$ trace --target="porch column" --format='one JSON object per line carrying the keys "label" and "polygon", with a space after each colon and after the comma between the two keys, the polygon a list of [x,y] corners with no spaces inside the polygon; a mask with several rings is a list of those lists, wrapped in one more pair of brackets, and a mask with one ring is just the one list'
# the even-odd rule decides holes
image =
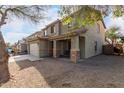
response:
{"label": "porch column", "polygon": [[79,36],[74,36],[76,37],[72,37],[71,40],[71,55],[70,53],[71,57],[71,61],[75,63],[77,62],[80,57],[80,53],[79,42]]}
{"label": "porch column", "polygon": [[30,54],[30,45],[31,44],[27,43],[27,54]]}
{"label": "porch column", "polygon": [[57,41],[55,39],[53,42],[53,57],[56,58],[59,56],[58,52],[58,48]]}

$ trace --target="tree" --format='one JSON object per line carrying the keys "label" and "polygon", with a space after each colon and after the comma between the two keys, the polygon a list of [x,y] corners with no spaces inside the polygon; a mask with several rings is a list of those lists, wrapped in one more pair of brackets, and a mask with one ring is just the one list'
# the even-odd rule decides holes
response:
{"label": "tree", "polygon": [[[0,28],[5,24],[7,23],[7,20],[12,19],[16,17],[16,18],[26,20],[35,24],[40,22],[41,19],[45,18],[44,13],[45,10],[49,8],[49,6],[38,6],[34,5],[26,6],[22,5],[18,6],[14,5],[0,5]],[[6,50],[6,46],[2,35],[0,31],[0,82],[5,81],[7,81],[8,80],[10,75],[9,76],[8,65],[8,57],[9,57],[7,52]]]}
{"label": "tree", "polygon": [[[112,5],[114,6],[110,5],[109,6],[107,5],[81,5],[77,6],[71,5],[72,6],[65,5],[63,6],[61,6],[60,9],[59,13],[61,17],[65,18],[64,19],[63,23],[66,24],[68,24],[75,20],[77,20],[78,25],[79,27],[81,26],[85,27],[86,25],[90,25],[95,23],[96,21],[103,20],[103,17],[108,16],[111,12],[113,15],[113,17],[120,17],[124,15],[124,6],[122,5]],[[76,17],[70,16],[73,15],[71,14],[76,15]],[[81,15],[82,14],[84,15]]]}
{"label": "tree", "polygon": [[117,39],[121,38],[119,36],[120,33],[118,32],[120,29],[120,28],[116,26],[113,26],[111,27],[107,30],[105,34],[106,36],[106,40],[108,43],[113,45],[113,47],[115,43],[116,45]]}

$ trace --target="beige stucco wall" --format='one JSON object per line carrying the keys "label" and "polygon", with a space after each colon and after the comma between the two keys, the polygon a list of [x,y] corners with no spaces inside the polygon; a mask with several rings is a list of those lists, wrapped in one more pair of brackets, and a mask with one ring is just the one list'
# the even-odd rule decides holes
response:
{"label": "beige stucco wall", "polygon": [[48,41],[46,40],[41,40],[39,45],[40,49],[39,47],[40,51],[40,57],[45,57],[49,56],[48,47]]}
{"label": "beige stucco wall", "polygon": [[60,26],[61,27],[60,30],[61,30],[60,33],[61,34],[63,34],[67,32],[68,30],[68,25],[64,25],[61,21]]}
{"label": "beige stucco wall", "polygon": [[71,38],[71,51],[79,51],[79,36],[75,36]]}
{"label": "beige stucco wall", "polygon": [[59,35],[60,33],[60,22],[59,22],[55,24],[55,35]]}
{"label": "beige stucco wall", "polygon": [[[94,26],[90,26],[86,27],[88,28],[88,31],[84,34],[82,34],[80,35],[85,37],[85,58],[86,58],[97,55],[102,53],[102,47],[105,42],[105,30],[103,25],[102,22],[98,22],[100,26],[100,32],[98,32],[99,29],[97,24],[93,25]],[[97,51],[95,51],[95,43],[97,40]]]}
{"label": "beige stucco wall", "polygon": [[59,22],[58,21],[57,23],[53,24],[55,29],[55,32],[53,33],[51,33],[51,26],[53,25],[51,25],[46,28],[47,32],[48,37],[49,36],[54,35],[59,35],[60,29],[59,25],[60,26]]}
{"label": "beige stucco wall", "polygon": [[27,46],[27,53],[30,54],[30,43],[27,41],[26,40]]}
{"label": "beige stucco wall", "polygon": [[[73,50],[83,52],[83,50],[85,54],[83,54],[84,58],[86,58],[94,56],[102,53],[102,46],[104,45],[105,41],[105,29],[101,21],[99,21],[98,24],[96,22],[95,24],[91,26],[87,26],[88,31],[85,33],[83,33],[78,36],[75,36],[71,38],[71,48],[72,52]],[[84,39],[83,41],[80,41],[79,36],[85,38]],[[96,43],[94,42],[97,42],[97,51],[95,51],[95,45]],[[84,44],[84,48],[83,45],[81,45],[81,43]],[[82,48],[84,49],[81,49]]]}
{"label": "beige stucco wall", "polygon": [[30,44],[32,44],[37,43],[39,47],[39,57],[45,57],[49,56],[48,48],[49,50],[48,45],[48,41],[46,40],[37,40],[29,42],[28,41],[29,45],[28,43],[29,52],[27,53],[30,53],[30,46],[29,48]]}
{"label": "beige stucco wall", "polygon": [[[80,36],[84,37],[85,43],[84,42],[81,44],[85,44],[85,55],[84,53],[85,58],[86,58],[97,55],[101,53],[102,53],[102,46],[105,42],[105,30],[102,22],[100,20],[98,23],[100,26],[100,32],[98,32],[99,28],[97,24],[97,22],[95,25],[91,26],[87,26],[88,31],[85,33],[83,33],[78,36],[71,37],[71,50],[74,51],[72,50],[80,51],[80,47],[82,46],[79,46],[79,36]],[[58,22],[54,24],[55,28],[55,33],[51,33],[51,27],[52,25],[47,27],[45,30],[47,31],[47,35],[49,36],[58,35],[62,34],[68,31],[69,31],[68,26],[69,25],[65,25],[60,22]],[[41,41],[37,41],[39,42],[40,52],[40,57],[49,56],[49,42],[44,40],[39,40]],[[62,43],[56,42],[57,46],[56,47],[58,53],[55,54],[64,54],[62,53],[64,52],[58,50],[63,49],[63,46],[60,44]],[[95,43],[97,40],[97,51],[95,51]],[[32,42],[35,43],[35,41]],[[58,56],[60,55],[56,55]],[[55,47],[55,44],[54,45]]]}
{"label": "beige stucco wall", "polygon": [[51,27],[52,25],[46,28],[47,32],[48,37],[49,36],[53,35],[51,36],[56,35],[58,35],[63,34],[69,31],[68,25],[66,25],[61,22],[58,22],[54,24],[55,28],[55,33],[51,33]]}
{"label": "beige stucco wall", "polygon": [[[80,34],[80,36],[83,36],[85,41],[85,54],[83,54],[85,58],[86,58],[97,55],[102,53],[102,46],[105,42],[105,30],[102,22],[101,21],[97,22],[95,25],[89,26],[87,26],[88,31],[85,33]],[[49,35],[57,35],[65,33],[68,31],[69,31],[68,26],[58,22],[58,23],[55,24],[55,29],[56,31],[55,32],[57,33],[51,34],[51,27],[49,27],[47,28],[48,34]],[[75,36],[77,37],[72,37],[71,40],[72,44],[71,42],[71,50],[75,50],[80,51],[80,47],[82,46],[79,46],[79,42],[76,41],[80,41],[76,38],[78,37],[79,39],[79,36]],[[95,42],[97,42],[97,51],[95,51]],[[58,28],[59,26],[60,24],[60,28]],[[61,54],[63,54],[62,51]],[[61,48],[62,50],[62,45]],[[99,27],[100,25],[100,29]],[[82,49],[81,51],[83,51]],[[101,31],[98,31],[99,30]]]}

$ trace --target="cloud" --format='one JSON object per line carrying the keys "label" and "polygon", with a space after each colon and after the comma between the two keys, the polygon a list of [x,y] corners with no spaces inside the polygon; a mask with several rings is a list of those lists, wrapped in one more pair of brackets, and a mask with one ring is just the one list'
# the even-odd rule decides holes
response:
{"label": "cloud", "polygon": [[120,31],[124,36],[124,17],[114,18],[110,15],[111,16],[106,17],[105,19],[105,23],[107,27],[108,28],[112,26],[116,26],[120,27]]}
{"label": "cloud", "polygon": [[39,25],[37,25],[37,29],[41,30],[39,29],[43,28],[50,23],[58,19],[59,18],[58,15],[58,7],[54,7],[51,9],[49,9],[46,15],[47,15],[47,18],[42,20],[41,21]]}
{"label": "cloud", "polygon": [[15,43],[16,42],[19,40],[21,40],[23,38],[28,36],[36,31],[37,31],[37,26],[35,25],[33,25],[29,23],[26,21],[25,22],[22,20],[21,20],[14,18],[12,21],[3,26],[1,30],[2,30],[3,36],[5,40],[5,42]]}
{"label": "cloud", "polygon": [[58,8],[56,7],[51,8],[49,11],[48,9],[47,19],[45,19],[41,20],[40,24],[36,25],[33,25],[26,21],[17,19],[18,18],[14,18],[10,21],[8,21],[8,23],[2,27],[3,36],[6,42],[14,43],[23,38],[28,36],[37,31],[39,31],[46,26],[46,25],[55,20],[58,18],[58,13],[57,15]]}
{"label": "cloud", "polygon": [[24,31],[23,30],[24,25],[25,27],[25,23],[22,21],[17,19],[13,19],[12,21],[2,27],[3,36],[5,40],[5,42],[9,42],[13,43],[16,42],[26,36],[28,35],[30,34],[28,34]]}
{"label": "cloud", "polygon": [[23,38],[28,36],[29,34],[24,33],[20,32],[9,32],[5,34],[4,38],[6,42],[9,42],[13,43],[17,42],[17,41],[22,39]]}
{"label": "cloud", "polygon": [[[43,28],[48,24],[52,22],[58,18],[59,18],[58,15],[58,6],[54,6],[54,7],[47,11],[47,18],[42,20],[41,20],[40,24],[36,25],[33,25],[26,21],[17,19],[15,17],[13,20],[9,21],[8,22],[7,24],[3,26],[1,30],[2,30],[5,41],[8,42],[13,43],[18,41],[19,40],[20,40],[25,37],[28,36],[37,31],[39,31]],[[124,19],[122,17],[118,18],[112,18],[110,14],[109,16],[104,19],[105,23],[107,27],[108,28],[113,25],[117,25],[117,26],[121,27],[121,31],[124,35]]]}
{"label": "cloud", "polygon": [[22,21],[18,19],[13,19],[13,20],[5,25],[5,29],[9,28],[10,29],[14,32],[21,32],[22,31],[22,27],[23,27],[25,23]]}

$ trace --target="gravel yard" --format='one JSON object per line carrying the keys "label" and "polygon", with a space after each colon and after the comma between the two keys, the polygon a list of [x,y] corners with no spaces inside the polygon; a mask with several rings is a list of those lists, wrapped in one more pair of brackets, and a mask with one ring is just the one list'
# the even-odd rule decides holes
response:
{"label": "gravel yard", "polygon": [[89,87],[87,88],[94,87],[124,87],[124,56],[112,56],[98,55],[100,56],[93,57],[85,60],[76,64],[72,63],[68,60],[64,59],[58,59],[46,58],[40,61],[32,62],[31,62],[28,60],[21,61],[15,62],[11,62],[9,63],[9,67],[11,75],[12,75],[10,80],[7,82],[3,84],[1,84],[1,87],[15,87],[20,88],[34,87],[38,88],[47,87],[71,87]]}

